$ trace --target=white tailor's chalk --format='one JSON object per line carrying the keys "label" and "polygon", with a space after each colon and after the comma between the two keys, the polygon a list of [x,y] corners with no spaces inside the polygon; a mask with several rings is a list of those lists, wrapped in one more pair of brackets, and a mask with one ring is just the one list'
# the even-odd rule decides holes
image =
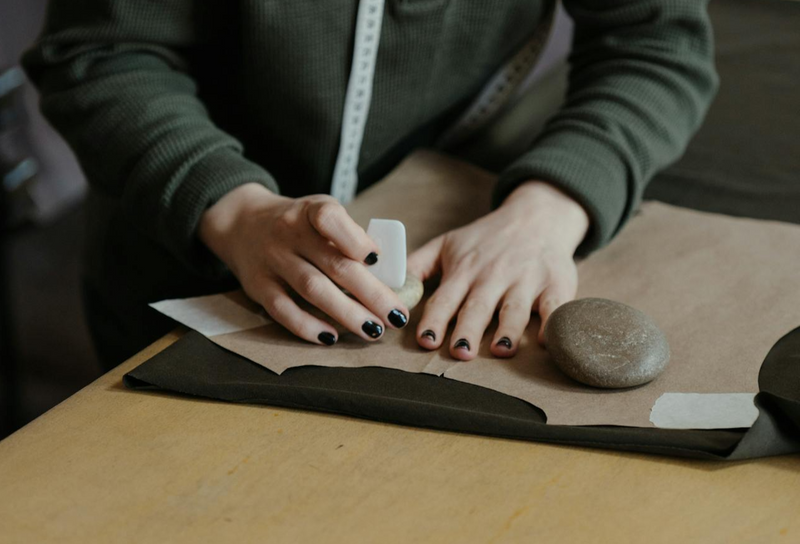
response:
{"label": "white tailor's chalk", "polygon": [[368,268],[375,276],[392,289],[400,289],[404,285],[406,277],[406,259],[407,255],[405,227],[402,222],[396,220],[378,219],[372,218],[368,226],[367,233],[377,244],[380,249],[378,262]]}

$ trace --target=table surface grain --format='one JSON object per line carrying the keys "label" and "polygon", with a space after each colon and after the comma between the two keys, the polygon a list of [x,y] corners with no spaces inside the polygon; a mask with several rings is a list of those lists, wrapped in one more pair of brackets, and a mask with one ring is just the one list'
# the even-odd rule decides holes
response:
{"label": "table surface grain", "polygon": [[0,543],[175,542],[644,542],[800,542],[800,456],[791,456],[735,463],[712,463],[533,443],[403,427],[336,416],[260,406],[247,406],[124,389],[121,376],[176,340],[181,332],[170,334],[0,443]]}

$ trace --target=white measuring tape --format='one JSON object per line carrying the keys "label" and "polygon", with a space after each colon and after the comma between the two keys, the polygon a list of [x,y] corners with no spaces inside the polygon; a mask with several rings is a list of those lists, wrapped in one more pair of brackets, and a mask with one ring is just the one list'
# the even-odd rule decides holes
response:
{"label": "white measuring tape", "polygon": [[384,0],[360,0],[358,9],[352,65],[345,99],[339,151],[334,171],[331,194],[343,204],[349,203],[355,196],[358,183],[357,172],[358,160],[371,99],[373,80],[381,30],[384,7]]}
{"label": "white measuring tape", "polygon": [[[371,100],[374,74],[382,24],[385,0],[361,0],[358,7],[352,64],[345,100],[339,150],[333,173],[331,195],[345,205],[355,198],[358,184],[357,169],[362,142]],[[487,124],[512,97],[538,60],[552,28],[557,0],[549,4],[549,11],[528,42],[495,75],[455,124],[438,139],[436,147],[447,148],[456,145]]]}

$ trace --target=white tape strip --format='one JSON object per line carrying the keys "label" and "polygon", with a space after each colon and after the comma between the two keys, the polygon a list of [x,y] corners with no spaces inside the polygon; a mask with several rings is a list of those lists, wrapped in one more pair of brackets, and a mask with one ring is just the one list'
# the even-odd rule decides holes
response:
{"label": "white tape strip", "polygon": [[252,329],[273,323],[257,305],[248,299],[240,292],[233,292],[210,296],[168,300],[150,304],[152,308],[182,324],[209,337]]}
{"label": "white tape strip", "polygon": [[333,175],[331,194],[343,204],[349,203],[355,196],[358,184],[357,169],[363,136],[370,105],[373,80],[381,30],[384,7],[384,0],[361,0],[358,7],[352,64],[345,100],[339,150]]}
{"label": "white tape strip", "polygon": [[696,393],[664,393],[655,403],[651,411],[650,420],[656,427],[668,429],[707,429],[748,428],[752,426],[760,413],[754,403],[755,393],[702,394]]}

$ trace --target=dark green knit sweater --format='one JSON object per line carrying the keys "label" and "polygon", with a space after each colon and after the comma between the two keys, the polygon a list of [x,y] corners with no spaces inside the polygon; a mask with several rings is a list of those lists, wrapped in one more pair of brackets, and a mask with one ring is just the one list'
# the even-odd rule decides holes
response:
{"label": "dark green knit sweater", "polygon": [[[43,112],[74,149],[91,184],[89,276],[104,284],[110,297],[124,290],[142,300],[174,295],[175,278],[219,278],[226,272],[194,236],[201,213],[235,186],[254,181],[290,197],[329,192],[353,47],[356,0],[52,0],[43,37],[24,58],[24,66],[41,91]],[[534,178],[554,182],[580,201],[591,214],[592,226],[585,248],[594,249],[609,241],[635,208],[647,182],[657,170],[677,158],[701,120],[718,84],[712,62],[712,35],[703,0],[566,0],[565,5],[577,25],[567,103],[531,149],[503,172],[495,192],[495,207],[519,182]],[[377,180],[400,160],[409,143],[430,145],[483,86],[495,70],[527,40],[545,11],[545,0],[387,0],[372,99],[359,165],[360,190]]]}

